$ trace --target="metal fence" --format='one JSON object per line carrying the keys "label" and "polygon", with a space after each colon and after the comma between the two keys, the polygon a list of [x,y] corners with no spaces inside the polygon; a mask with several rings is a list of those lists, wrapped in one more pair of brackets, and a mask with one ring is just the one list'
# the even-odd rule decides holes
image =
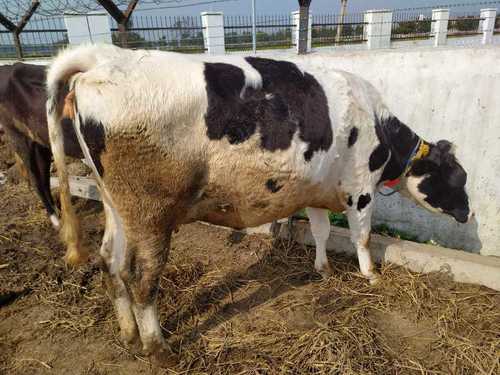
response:
{"label": "metal fence", "polygon": [[476,16],[465,14],[456,14],[449,18],[448,25],[448,36],[451,37],[466,36],[477,35],[481,33],[479,29],[481,18],[480,16]]}
{"label": "metal fence", "polygon": [[432,13],[429,11],[416,13],[414,12],[399,12],[393,13],[391,36],[391,40],[427,39],[431,36],[432,22]]}
{"label": "metal fence", "polygon": [[337,14],[313,15],[312,30],[312,46],[326,46],[339,44],[358,43],[365,41],[364,34],[364,27],[365,25],[363,13],[352,13],[344,16],[343,23],[341,16]]}
{"label": "metal fence", "polygon": [[[59,49],[67,45],[68,41],[67,31],[64,25],[64,21],[62,17],[41,18],[35,17],[30,20],[27,28],[22,31],[20,38],[24,57],[45,57],[55,55]],[[0,58],[16,58],[16,53],[12,33],[4,29],[0,29]]]}
{"label": "metal fence", "polygon": [[[201,16],[135,16],[130,21],[127,33],[127,47],[135,48],[157,49],[193,53],[203,53],[206,49],[204,40]],[[362,43],[366,40],[366,26],[364,13],[346,14],[343,20],[339,14],[313,15],[312,20],[312,47]],[[63,17],[42,18],[34,16],[20,35],[21,46],[25,57],[43,57],[55,55],[59,49],[68,44],[68,37]],[[256,41],[258,50],[291,48],[294,44],[292,37],[293,31],[296,26],[291,15],[259,15],[256,20]],[[433,21],[432,17],[432,8],[394,11],[392,20],[391,41],[432,38]],[[252,16],[224,16],[224,41],[226,51],[252,51]],[[456,37],[480,34],[481,18],[478,14],[464,13],[460,14],[453,12],[448,24],[448,36]],[[12,33],[0,27],[0,58],[16,58],[16,52]],[[117,23],[110,18],[111,24],[112,39],[115,44],[120,44]],[[500,33],[500,14],[495,21],[495,33]]]}
{"label": "metal fence", "polygon": [[[291,48],[293,44],[292,37],[292,28],[294,27],[291,16],[287,15],[262,15],[256,17],[256,46],[258,50],[269,49],[276,49]],[[224,16],[224,26],[225,48],[228,52],[235,51],[245,51],[252,50],[252,16]]]}
{"label": "metal fence", "polygon": [[[180,17],[170,16],[137,16],[131,18],[127,32],[127,46],[131,48],[152,49],[156,49],[174,51],[188,53],[197,53],[204,52],[203,28],[200,16],[184,16]],[[118,26],[114,20],[111,20],[112,24],[111,30],[113,43],[119,45]]]}

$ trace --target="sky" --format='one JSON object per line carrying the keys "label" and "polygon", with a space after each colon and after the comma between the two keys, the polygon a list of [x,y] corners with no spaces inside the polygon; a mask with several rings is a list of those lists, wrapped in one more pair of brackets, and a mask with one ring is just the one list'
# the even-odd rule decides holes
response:
{"label": "sky", "polygon": [[[495,4],[483,4],[490,2],[487,0],[348,0],[348,13],[355,13],[362,12],[369,9],[380,9],[384,8],[395,9],[401,9],[421,7],[435,7],[438,5],[446,4],[483,3],[482,5],[470,6],[465,7],[461,6],[453,9],[459,12],[469,11],[487,7],[500,7],[500,1]],[[140,10],[155,7],[150,3],[146,3],[138,6],[136,15],[194,15],[206,10],[217,11],[221,11],[225,14],[232,15],[247,15],[251,14],[251,0],[230,0],[225,2],[189,7],[142,11]],[[287,14],[298,9],[298,0],[256,0],[256,4],[257,14]],[[311,7],[311,12],[314,14],[339,13],[340,5],[340,0],[312,0]],[[174,6],[182,4],[186,4],[204,2],[208,2],[211,0],[172,0],[168,2],[162,6]]]}

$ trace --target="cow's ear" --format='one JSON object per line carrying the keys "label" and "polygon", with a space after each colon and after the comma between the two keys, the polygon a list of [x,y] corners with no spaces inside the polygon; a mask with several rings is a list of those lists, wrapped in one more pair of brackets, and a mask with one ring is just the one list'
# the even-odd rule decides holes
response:
{"label": "cow's ear", "polygon": [[453,153],[455,148],[453,144],[450,142],[446,140],[439,140],[436,145],[439,150],[440,150],[442,154]]}

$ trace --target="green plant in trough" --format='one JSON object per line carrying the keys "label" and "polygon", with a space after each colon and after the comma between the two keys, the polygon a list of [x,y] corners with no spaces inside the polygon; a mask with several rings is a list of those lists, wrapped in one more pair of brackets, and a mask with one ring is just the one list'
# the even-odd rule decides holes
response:
{"label": "green plant in trough", "polygon": [[349,228],[348,220],[347,219],[346,215],[342,213],[330,212],[329,211],[329,215],[330,223],[333,225],[344,228]]}
{"label": "green plant in trough", "polygon": [[398,239],[416,242],[422,242],[420,241],[419,241],[417,236],[408,233],[394,228],[389,227],[387,224],[380,224],[372,227],[372,231],[378,234],[393,237]]}

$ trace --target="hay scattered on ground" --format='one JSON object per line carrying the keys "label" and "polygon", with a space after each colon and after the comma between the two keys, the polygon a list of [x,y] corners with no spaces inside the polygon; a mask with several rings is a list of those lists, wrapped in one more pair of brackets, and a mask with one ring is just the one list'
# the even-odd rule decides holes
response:
{"label": "hay scattered on ground", "polygon": [[[323,281],[313,270],[314,249],[257,235],[235,236],[227,231],[201,224],[186,225],[174,237],[170,260],[161,279],[159,309],[164,333],[172,347],[172,369],[157,369],[146,359],[128,352],[119,341],[117,323],[110,304],[101,286],[100,273],[94,262],[78,270],[67,270],[62,261],[63,250],[34,194],[23,184],[16,185],[9,183],[0,189],[0,296],[11,295],[8,299],[0,300],[0,374],[165,374],[188,373],[227,374],[297,373],[380,374],[496,374],[500,372],[500,293],[482,287],[455,283],[444,273],[421,275],[390,265],[382,265],[383,283],[372,287],[361,277],[355,260],[334,255],[330,258],[336,275]],[[75,200],[89,246],[97,250],[103,233],[101,205],[89,201]]]}

